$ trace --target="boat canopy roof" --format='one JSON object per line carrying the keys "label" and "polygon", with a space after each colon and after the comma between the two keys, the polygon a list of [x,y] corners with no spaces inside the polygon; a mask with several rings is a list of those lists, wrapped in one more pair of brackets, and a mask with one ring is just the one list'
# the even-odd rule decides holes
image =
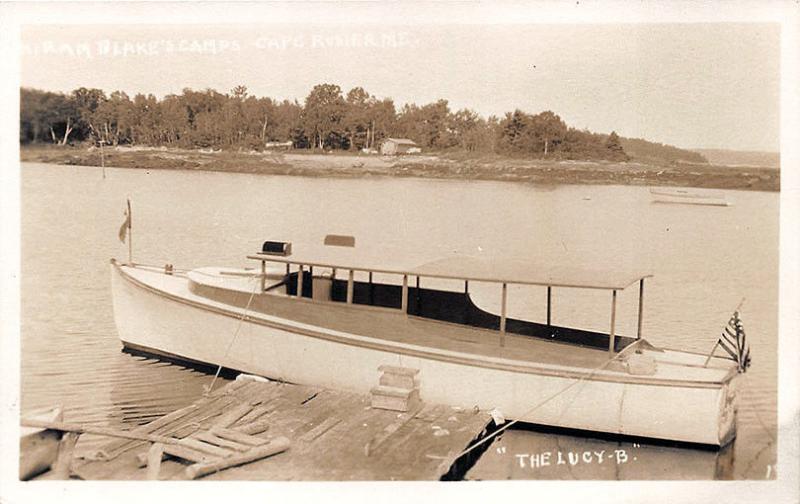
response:
{"label": "boat canopy roof", "polygon": [[455,255],[407,268],[401,267],[374,266],[362,263],[356,266],[349,261],[335,260],[328,254],[323,254],[321,260],[291,256],[280,256],[261,254],[253,254],[247,258],[265,261],[337,269],[438,278],[484,282],[613,290],[621,290],[642,279],[651,277],[651,273],[635,270],[592,270],[574,267],[536,264],[530,261],[516,258],[489,258],[461,255]]}
{"label": "boat canopy roof", "polygon": [[653,276],[643,271],[601,270],[592,270],[567,266],[542,265],[519,259],[488,259],[471,256],[454,256],[426,263],[414,269],[412,274],[431,277],[448,277],[479,281],[510,283],[560,287],[566,287],[621,290],[642,279]]}

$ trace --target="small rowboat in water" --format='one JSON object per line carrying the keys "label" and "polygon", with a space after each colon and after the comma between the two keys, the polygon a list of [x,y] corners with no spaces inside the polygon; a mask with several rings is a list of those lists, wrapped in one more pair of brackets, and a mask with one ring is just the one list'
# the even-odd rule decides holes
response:
{"label": "small rowboat in water", "polygon": [[653,203],[666,203],[715,206],[730,206],[723,191],[694,188],[651,188],[650,191]]}
{"label": "small rowboat in water", "polygon": [[[543,268],[521,260],[489,261],[480,258],[456,256],[413,267],[354,265],[351,252],[292,255],[290,243],[267,241],[261,253],[247,256],[261,264],[260,270],[205,267],[187,271],[111,261],[113,311],[120,338],[127,349],[218,366],[289,382],[370,394],[382,391],[378,369],[406,368],[422,401],[466,408],[496,409],[506,418],[534,424],[718,446],[726,445],[735,435],[738,365],[725,358],[653,346],[641,336],[644,282],[650,275],[644,272],[591,272],[569,267]],[[608,333],[554,325],[551,319],[552,291],[559,289],[589,289],[608,292],[611,311]],[[547,321],[536,322],[507,316],[508,285],[545,287],[547,292]],[[616,334],[617,292],[638,285],[638,330],[634,337]],[[487,311],[474,304],[469,286],[494,284],[501,293],[499,314]]]}
{"label": "small rowboat in water", "polygon": [[[58,454],[59,443],[63,432],[35,427],[20,427],[20,463],[19,476],[20,480],[27,480],[50,469]],[[55,407],[49,409],[32,412],[24,416],[28,419],[45,422],[61,422],[63,418],[63,411],[61,407]]]}

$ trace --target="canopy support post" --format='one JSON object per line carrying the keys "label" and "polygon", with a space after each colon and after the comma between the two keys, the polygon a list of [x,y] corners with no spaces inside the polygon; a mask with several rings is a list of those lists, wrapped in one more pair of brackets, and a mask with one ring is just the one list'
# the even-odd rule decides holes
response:
{"label": "canopy support post", "polygon": [[615,351],[615,324],[616,314],[617,294],[617,290],[612,290],[612,302],[611,317],[609,339],[609,356],[613,358]]}
{"label": "canopy support post", "polygon": [[638,311],[637,334],[637,340],[641,339],[642,331],[643,306],[643,299],[644,281],[643,277],[639,282],[639,292]]}
{"label": "canopy support post", "polygon": [[416,311],[419,316],[420,310],[421,299],[420,294],[420,278],[418,274],[416,277],[416,288],[415,292],[416,292],[415,298],[416,306]]}
{"label": "canopy support post", "polygon": [[303,292],[303,264],[299,265],[298,264],[297,286],[296,293],[298,298],[302,298]]}
{"label": "canopy support post", "polygon": [[261,292],[264,292],[266,288],[266,261],[262,259],[261,264],[261,271],[260,286]]}
{"label": "canopy support post", "polygon": [[369,290],[369,299],[370,305],[374,305],[374,294],[373,277],[373,273],[371,270],[368,274]]}
{"label": "canopy support post", "polygon": [[[464,303],[464,320],[467,325],[471,324],[470,323],[470,312],[469,303]],[[465,279],[464,284],[464,294],[467,301],[469,301],[469,281]]]}
{"label": "canopy support post", "polygon": [[549,327],[551,324],[551,309],[552,291],[552,287],[548,285],[547,290],[547,326]]}
{"label": "canopy support post", "polygon": [[503,347],[505,346],[506,320],[507,304],[507,284],[503,282],[502,287],[501,310],[500,327],[500,331],[501,335],[500,340],[500,346]]}
{"label": "canopy support post", "polygon": [[403,278],[401,297],[401,309],[403,313],[407,313],[408,305],[408,275],[404,273]]}
{"label": "canopy support post", "polygon": [[348,273],[347,290],[347,304],[353,304],[354,288],[354,272],[351,268]]}

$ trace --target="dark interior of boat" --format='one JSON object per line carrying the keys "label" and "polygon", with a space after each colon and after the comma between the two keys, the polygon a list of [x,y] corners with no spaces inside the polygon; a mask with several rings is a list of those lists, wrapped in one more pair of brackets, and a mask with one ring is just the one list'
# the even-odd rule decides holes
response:
{"label": "dark interior of boat", "polygon": [[[421,288],[410,285],[408,289],[408,315],[493,330],[500,330],[500,316],[485,311],[475,305],[468,293]],[[563,327],[510,318],[506,318],[506,332],[515,334],[544,339],[586,347],[608,349],[609,334],[571,328]],[[395,308],[401,308],[402,286],[368,282],[354,281],[353,304]],[[331,301],[344,303],[347,299],[347,280],[335,279],[331,286]],[[313,298],[313,281],[310,274],[304,274],[303,279],[303,297]],[[628,345],[634,342],[634,338],[617,335],[615,339],[615,351],[620,351]],[[297,295],[297,273],[291,273],[286,283],[288,295]]]}

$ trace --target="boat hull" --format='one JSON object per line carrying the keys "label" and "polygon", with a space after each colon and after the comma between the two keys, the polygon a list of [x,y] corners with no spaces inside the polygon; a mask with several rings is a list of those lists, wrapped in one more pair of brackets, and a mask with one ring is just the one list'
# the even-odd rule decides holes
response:
{"label": "boat hull", "polygon": [[696,189],[654,188],[650,190],[653,203],[660,203],[694,205],[717,206],[730,206],[723,192],[717,191],[712,191]]}
{"label": "boat hull", "polygon": [[530,423],[616,434],[719,446],[731,441],[735,432],[734,384],[730,381],[716,385],[687,384],[675,386],[596,379],[589,374],[582,378],[554,373],[540,373],[511,366],[487,365],[399,348],[383,348],[347,340],[346,335],[324,334],[324,329],[279,321],[251,313],[243,321],[240,314],[212,304],[208,306],[160,292],[157,286],[148,286],[132,280],[115,264],[111,264],[114,315],[120,338],[125,346],[153,353],[209,364],[289,382],[367,393],[378,384],[378,367],[384,364],[419,369],[421,399],[427,402],[467,408],[496,409],[506,418]]}

